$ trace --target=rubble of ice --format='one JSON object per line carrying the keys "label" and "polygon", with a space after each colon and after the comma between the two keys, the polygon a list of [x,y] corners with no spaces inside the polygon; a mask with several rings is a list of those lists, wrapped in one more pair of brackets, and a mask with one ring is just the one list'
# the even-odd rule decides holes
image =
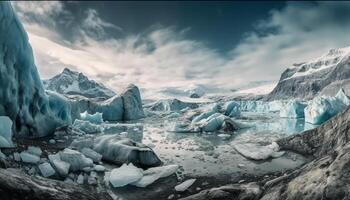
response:
{"label": "rubble of ice", "polygon": [[344,94],[344,90],[340,89],[336,96],[332,97],[323,96],[317,97],[310,101],[304,111],[305,111],[305,121],[312,124],[321,124],[345,109],[346,107],[350,105],[350,101],[348,97]]}
{"label": "rubble of ice", "polygon": [[281,107],[280,112],[280,117],[291,118],[303,118],[304,116],[304,110],[306,106],[306,105],[296,100],[290,100],[292,101],[288,101],[285,105]]}
{"label": "rubble of ice", "polygon": [[182,192],[186,190],[191,186],[192,186],[192,184],[197,180],[195,179],[189,179],[180,184],[176,186],[175,185],[175,190],[178,192]]}
{"label": "rubble of ice", "polygon": [[143,175],[142,170],[136,167],[131,163],[129,164],[123,164],[121,167],[113,169],[110,174],[109,178],[109,182],[114,186],[112,187],[121,187],[137,181],[141,179]]}
{"label": "rubble of ice", "polygon": [[249,143],[239,144],[235,144],[234,147],[236,150],[238,152],[244,156],[244,157],[255,160],[264,160],[270,158],[274,158],[282,156],[284,153],[283,151],[279,151],[279,147],[277,143],[275,142],[274,142],[269,145],[264,145]]}
{"label": "rubble of ice", "polygon": [[0,148],[7,148],[14,147],[14,145],[12,141],[12,124],[13,124],[10,118],[6,116],[0,116]]}
{"label": "rubble of ice", "polygon": [[80,113],[80,119],[86,121],[91,122],[89,123],[100,124],[103,122],[102,113],[97,112],[93,114],[90,114],[86,111],[82,113]]}
{"label": "rubble of ice", "polygon": [[102,157],[102,155],[96,152],[90,148],[83,148],[82,150],[81,148],[81,153],[82,153],[88,158],[92,159],[93,161],[93,162],[97,163],[101,161]]}
{"label": "rubble of ice", "polygon": [[70,170],[73,171],[83,170],[83,168],[88,167],[92,167],[93,165],[93,161],[89,158],[86,157],[81,153],[77,151],[70,149],[67,148],[62,151],[59,152],[59,153],[61,160],[70,164]]}

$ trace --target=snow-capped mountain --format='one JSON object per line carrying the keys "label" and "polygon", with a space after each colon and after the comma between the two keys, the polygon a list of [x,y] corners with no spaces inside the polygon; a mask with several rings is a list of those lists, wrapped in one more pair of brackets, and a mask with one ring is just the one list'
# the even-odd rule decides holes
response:
{"label": "snow-capped mountain", "polygon": [[102,84],[91,80],[83,74],[78,72],[73,71],[67,68],[65,68],[62,73],[59,74],[50,79],[43,81],[44,87],[48,90],[56,91],[61,94],[68,95],[79,95],[84,96],[88,98],[109,98],[117,94],[106,87]]}
{"label": "snow-capped mountain", "polygon": [[[344,47],[346,48],[332,49],[326,54],[311,61],[293,65],[292,67],[288,68],[283,72],[277,85],[271,93],[267,97],[267,99],[272,100],[277,99],[298,98],[310,99],[319,94],[324,94],[326,90],[332,92],[337,91],[342,87],[348,95],[350,91],[348,88],[350,77],[350,67],[349,63],[350,59],[350,47]],[[335,94],[327,94],[331,96]],[[333,88],[330,90],[326,88]]]}

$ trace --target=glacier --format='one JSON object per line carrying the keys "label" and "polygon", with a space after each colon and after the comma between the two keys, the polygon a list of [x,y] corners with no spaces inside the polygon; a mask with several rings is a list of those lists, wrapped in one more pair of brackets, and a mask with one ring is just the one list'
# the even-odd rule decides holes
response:
{"label": "glacier", "polygon": [[159,100],[155,102],[145,106],[147,108],[152,111],[165,112],[176,111],[180,111],[187,108],[193,109],[198,107],[197,103],[187,102],[185,102],[175,98],[176,99],[173,99]]}
{"label": "glacier", "polygon": [[[1,87],[0,94],[0,116],[8,116],[14,123],[14,134],[25,136],[39,137],[48,135],[53,133],[56,128],[70,123],[69,119],[55,106],[57,102],[49,102],[57,100],[54,98],[49,99],[45,92],[36,67],[34,63],[33,53],[30,45],[28,41],[28,37],[22,25],[13,10],[9,2],[4,2],[0,4],[0,34],[0,64],[0,83]],[[61,108],[67,105],[60,105]]]}
{"label": "glacier", "polygon": [[312,124],[321,124],[334,116],[338,113],[344,110],[345,110],[346,107],[350,105],[349,103],[349,99],[345,94],[343,90],[344,89],[340,89],[337,94],[333,97],[325,96],[318,96],[314,98],[314,99],[310,101],[305,109],[305,121]]}

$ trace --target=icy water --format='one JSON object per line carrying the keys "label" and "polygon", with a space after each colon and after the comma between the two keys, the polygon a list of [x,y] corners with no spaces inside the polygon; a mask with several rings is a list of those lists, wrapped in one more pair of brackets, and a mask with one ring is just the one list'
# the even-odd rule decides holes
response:
{"label": "icy water", "polygon": [[294,119],[280,118],[277,114],[271,113],[266,114],[250,113],[246,112],[241,115],[239,122],[247,124],[249,127],[238,131],[229,137],[221,137],[216,133],[176,133],[170,131],[172,124],[183,119],[180,117],[168,118],[169,115],[154,115],[146,118],[138,123],[143,126],[143,131],[128,131],[128,137],[150,146],[165,164],[177,164],[181,167],[179,173],[175,176],[160,180],[146,188],[137,188],[130,186],[112,190],[117,194],[128,199],[151,199],[157,197],[165,198],[170,194],[175,193],[173,188],[179,181],[191,178],[197,178],[198,180],[190,193],[198,192],[197,190],[205,188],[207,184],[217,186],[223,184],[232,183],[240,181],[244,181],[244,176],[260,176],[277,172],[282,173],[287,170],[295,168],[305,163],[307,158],[291,152],[287,152],[281,157],[259,161],[254,161],[246,158],[237,152],[234,147],[237,144],[243,144],[250,143],[264,145],[270,144],[277,139],[301,132],[316,127],[309,124],[305,124],[303,119]]}

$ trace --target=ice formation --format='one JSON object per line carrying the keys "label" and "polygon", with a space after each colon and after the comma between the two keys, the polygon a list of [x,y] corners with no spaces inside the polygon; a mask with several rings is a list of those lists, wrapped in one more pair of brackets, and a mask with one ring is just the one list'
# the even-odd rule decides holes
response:
{"label": "ice formation", "polygon": [[255,160],[264,160],[270,158],[274,158],[282,156],[284,153],[283,151],[279,151],[279,147],[277,143],[275,142],[274,142],[269,145],[264,146],[264,145],[250,143],[240,144],[235,144],[234,147],[236,150],[238,152],[244,156],[244,157]]}
{"label": "ice formation", "polygon": [[41,173],[44,177],[48,177],[52,176],[56,173],[52,166],[51,167],[50,163],[46,162],[43,163],[38,166],[38,167]]}
{"label": "ice formation", "polygon": [[321,124],[345,109],[346,107],[350,105],[349,102],[349,98],[345,95],[343,90],[341,88],[338,93],[337,93],[335,97],[324,97],[326,96],[316,97],[310,101],[305,109],[305,121],[310,123],[313,124]]}
{"label": "ice formation", "polygon": [[157,180],[161,178],[167,177],[173,174],[178,170],[179,166],[177,165],[165,165],[167,166],[163,166],[150,168],[142,172],[143,173],[143,177],[139,180],[135,182],[131,183],[131,185],[134,185],[138,187],[146,187],[151,184]]}
{"label": "ice formation", "polygon": [[225,115],[231,117],[239,117],[240,115],[239,105],[238,103],[234,101],[232,101],[228,102],[225,106]]}
{"label": "ice formation", "polygon": [[220,113],[214,113],[214,114],[210,116],[202,122],[201,129],[206,132],[211,132],[216,131],[220,129],[224,122],[227,117],[227,116],[224,115]]}
{"label": "ice formation", "polygon": [[102,84],[101,84],[89,79],[84,74],[77,72],[71,70],[67,68],[65,68],[62,73],[59,74],[50,79],[43,81],[44,85],[47,90],[55,91],[61,94],[70,95],[79,95],[84,96],[88,98],[109,98],[116,95],[113,91],[109,89]]}
{"label": "ice formation", "polygon": [[219,112],[219,105],[217,104],[212,105],[206,112],[204,112],[197,116],[192,119],[192,123],[198,122],[209,117],[214,114]]}
{"label": "ice formation", "polygon": [[189,179],[180,184],[176,186],[175,185],[175,190],[178,192],[182,192],[186,190],[191,186],[193,185],[193,183],[197,180],[195,179]]}
{"label": "ice formation", "polygon": [[144,117],[144,110],[143,112],[141,97],[138,87],[132,84],[130,84],[121,95],[123,99],[124,110],[123,117],[124,120],[134,120],[139,119]]}
{"label": "ice formation", "polygon": [[86,167],[92,167],[93,165],[93,161],[89,158],[86,157],[81,153],[77,151],[70,149],[67,148],[62,151],[59,152],[59,153],[61,160],[70,164],[70,170],[72,171],[76,171],[81,170]]}
{"label": "ice formation", "polygon": [[306,105],[296,100],[291,100],[283,106],[281,107],[280,112],[280,117],[291,118],[303,118],[304,116],[304,110],[306,106]]}
{"label": "ice formation", "polygon": [[91,123],[97,124],[101,124],[103,122],[102,113],[97,112],[93,114],[90,114],[86,111],[82,113],[80,113],[80,119],[85,121],[89,121]]}
{"label": "ice formation", "polygon": [[0,83],[1,87],[0,94],[0,115],[9,117],[14,123],[14,133],[23,136],[32,136],[37,137],[49,135],[59,126],[65,125],[70,123],[68,118],[55,107],[49,102],[57,99],[49,99],[45,92],[37,70],[34,61],[32,50],[28,41],[28,37],[22,25],[13,11],[9,2],[1,2],[0,7],[0,47],[0,66],[1,70],[0,75]]}
{"label": "ice formation", "polygon": [[110,174],[109,178],[109,182],[114,186],[112,187],[121,187],[137,181],[141,179],[143,175],[142,172],[142,170],[136,167],[131,163],[129,164],[123,164],[121,167],[113,169]]}
{"label": "ice formation", "polygon": [[76,119],[73,124],[73,128],[84,132],[85,133],[89,134],[100,133],[103,131],[103,126],[95,124],[92,123],[88,121],[84,121],[82,120]]}
{"label": "ice formation", "polygon": [[79,149],[83,149],[84,147],[93,149],[93,150],[102,155],[103,159],[117,164],[130,163],[130,162],[137,166],[145,168],[159,166],[161,162],[157,155],[153,151],[152,149],[143,144],[133,141],[129,139],[125,139],[118,135],[103,135],[95,138],[91,138],[78,140],[74,140],[71,145],[73,147]]}
{"label": "ice formation", "polygon": [[14,147],[14,145],[12,141],[12,124],[13,124],[10,118],[6,116],[0,116],[0,148],[7,148]]}

